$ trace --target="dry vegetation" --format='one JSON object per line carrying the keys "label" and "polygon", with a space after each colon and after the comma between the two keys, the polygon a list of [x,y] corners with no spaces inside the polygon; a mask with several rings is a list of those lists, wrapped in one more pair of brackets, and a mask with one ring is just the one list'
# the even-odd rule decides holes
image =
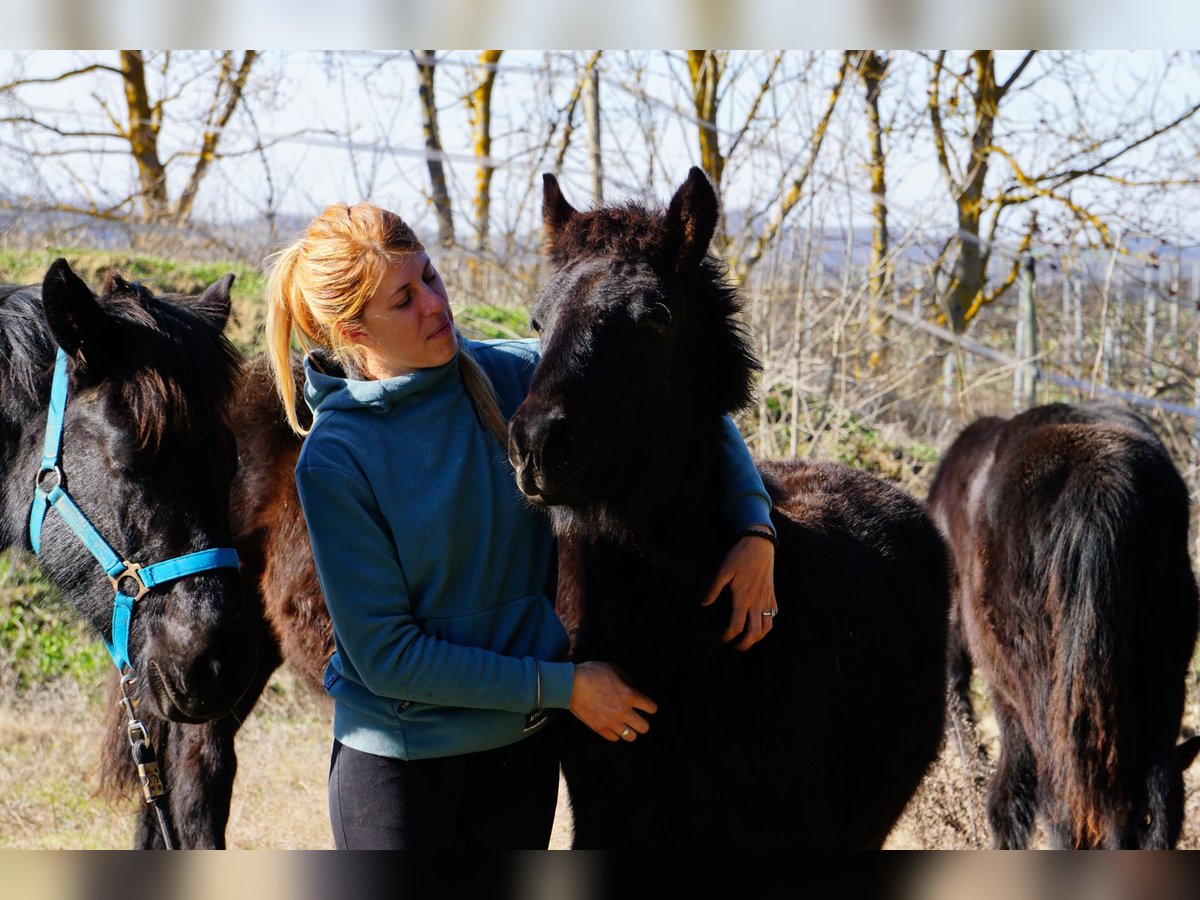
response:
{"label": "dry vegetation", "polygon": [[[112,808],[92,796],[97,780],[101,688],[67,680],[0,707],[0,849],[95,849],[128,847],[132,836],[131,804],[123,809]],[[230,849],[325,849],[333,847],[327,817],[325,785],[329,748],[328,710],[285,671],[279,672],[238,739],[239,765],[228,835]],[[983,791],[972,787],[950,734],[941,754],[885,845],[885,850],[969,849],[989,846]],[[1180,849],[1200,849],[1200,765],[1185,775],[1187,812]],[[570,840],[570,809],[563,789],[550,849],[568,849]],[[980,739],[991,760],[996,759],[995,729],[980,693]],[[1193,679],[1185,722],[1187,731],[1197,727],[1197,690]],[[879,766],[888,765],[886,735],[867,737],[879,746]]]}

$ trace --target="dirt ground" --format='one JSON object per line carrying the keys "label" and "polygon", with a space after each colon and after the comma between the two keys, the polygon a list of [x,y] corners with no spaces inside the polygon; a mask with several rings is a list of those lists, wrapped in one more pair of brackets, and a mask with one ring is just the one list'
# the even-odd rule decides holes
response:
{"label": "dirt ground", "polygon": [[[131,844],[131,806],[113,809],[93,796],[97,776],[102,692],[67,684],[0,706],[0,849],[70,849],[125,848]],[[326,706],[315,701],[284,672],[279,672],[239,738],[239,767],[227,837],[231,849],[332,849],[327,816],[324,778],[330,749]],[[990,846],[983,804],[987,771],[981,769],[975,783],[965,775],[954,737],[949,732],[943,751],[886,843],[885,849],[970,849]],[[1180,848],[1200,849],[1200,763],[1185,776],[1187,811]],[[570,842],[570,807],[562,787],[551,849],[568,849]],[[993,761],[995,757],[995,730],[982,697],[978,739]],[[1188,733],[1197,726],[1194,685],[1184,726]]]}

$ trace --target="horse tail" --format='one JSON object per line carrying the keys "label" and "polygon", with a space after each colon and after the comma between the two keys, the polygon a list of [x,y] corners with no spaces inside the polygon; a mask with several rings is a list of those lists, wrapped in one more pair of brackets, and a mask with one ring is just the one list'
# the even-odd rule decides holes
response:
{"label": "horse tail", "polygon": [[[1113,836],[1112,824],[1125,821],[1133,800],[1119,773],[1138,753],[1133,675],[1129,663],[1132,653],[1137,566],[1132,565],[1140,523],[1139,500],[1131,486],[1088,467],[1080,466],[1066,484],[1052,530],[1045,575],[1046,605],[1055,633],[1052,688],[1050,699],[1051,746],[1056,763],[1048,774],[1072,828],[1075,847],[1102,846]],[[1102,461],[1092,464],[1113,473]]]}

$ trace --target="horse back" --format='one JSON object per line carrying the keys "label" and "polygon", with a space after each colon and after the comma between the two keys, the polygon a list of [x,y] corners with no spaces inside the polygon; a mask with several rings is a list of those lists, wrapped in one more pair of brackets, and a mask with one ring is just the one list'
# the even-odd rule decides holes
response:
{"label": "horse back", "polygon": [[1051,404],[1015,417],[992,431],[991,461],[977,491],[971,527],[954,534],[952,541],[964,588],[958,597],[971,654],[993,689],[1021,721],[1038,762],[1039,779],[1058,806],[1053,820],[1073,822],[1072,842],[1081,846],[1121,840],[1151,759],[1171,752],[1182,715],[1184,676],[1197,634],[1197,592],[1188,550],[1188,490],[1161,442],[1137,415],[1109,409]]}
{"label": "horse back", "polygon": [[[878,478],[836,463],[767,462],[759,465],[773,502],[773,521],[780,537],[776,563],[776,590],[780,605],[779,651],[800,662],[807,694],[823,713],[826,733],[808,738],[823,745],[831,783],[838,786],[827,813],[839,837],[834,846],[881,846],[938,752],[943,737],[945,665],[949,597],[948,554],[940,533],[921,504],[909,494]],[[865,729],[881,739],[865,739]]]}

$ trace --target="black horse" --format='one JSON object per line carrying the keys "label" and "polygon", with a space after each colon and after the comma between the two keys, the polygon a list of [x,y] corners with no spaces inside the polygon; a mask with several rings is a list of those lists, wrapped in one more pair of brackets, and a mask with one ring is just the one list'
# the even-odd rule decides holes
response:
{"label": "black horse", "polygon": [[660,847],[780,850],[881,847],[939,751],[943,735],[946,631],[949,596],[947,552],[936,528],[916,499],[879,479],[837,464],[766,461],[759,466],[772,497],[779,540],[775,581],[780,613],[766,639],[741,653],[718,640],[730,614],[728,604],[698,605],[733,537],[717,505],[718,432],[722,415],[747,406],[756,363],[738,318],[740,300],[707,250],[719,216],[716,196],[701,170],[694,168],[663,213],[631,203],[579,213],[565,201],[553,176],[545,176],[543,212],[548,256],[554,271],[532,310],[543,351],[528,397],[510,422],[509,453],[522,488],[531,499],[549,507],[560,544],[558,607],[572,637],[574,659],[613,659],[659,704],[648,734],[633,742],[607,743],[570,718],[562,721],[562,762],[574,817],[576,848]]}
{"label": "black horse", "polygon": [[[222,334],[230,309],[228,275],[196,299],[157,296],[112,274],[98,298],[61,258],[50,267],[41,286],[0,286],[0,548],[30,548],[30,510],[42,462],[52,378],[59,347],[66,354],[68,378],[57,480],[108,544],[127,561],[148,565],[205,550],[231,547],[228,507],[237,454],[227,407],[240,369],[240,357]],[[215,568],[165,582],[137,600],[132,616],[127,654],[135,674],[139,717],[153,723],[171,816],[181,830],[177,840],[187,846],[216,844],[214,836],[198,834],[181,803],[187,793],[171,790],[176,779],[186,782],[195,751],[191,725],[227,715],[245,689],[255,668],[255,647],[246,623],[237,573],[233,568]],[[112,635],[115,585],[60,514],[50,511],[40,529],[39,566],[85,620],[107,639]],[[113,780],[137,782],[123,719],[117,722],[109,774]],[[147,809],[138,843],[149,845],[161,840],[157,823]]]}
{"label": "black horse", "polygon": [[1163,445],[1146,422],[1130,410],[1111,406],[1048,404],[1007,419],[987,417],[968,425],[944,455],[930,489],[928,507],[950,544],[954,561],[951,677],[964,705],[972,660],[986,677],[1000,732],[1001,758],[989,791],[988,810],[994,845],[1003,848],[1024,848],[1037,815],[1044,819],[1048,843],[1057,848],[1171,848],[1179,838],[1184,812],[1182,773],[1200,748],[1200,738],[1176,746],[1184,704],[1185,678],[1197,635],[1198,599],[1188,549],[1188,491]]}

